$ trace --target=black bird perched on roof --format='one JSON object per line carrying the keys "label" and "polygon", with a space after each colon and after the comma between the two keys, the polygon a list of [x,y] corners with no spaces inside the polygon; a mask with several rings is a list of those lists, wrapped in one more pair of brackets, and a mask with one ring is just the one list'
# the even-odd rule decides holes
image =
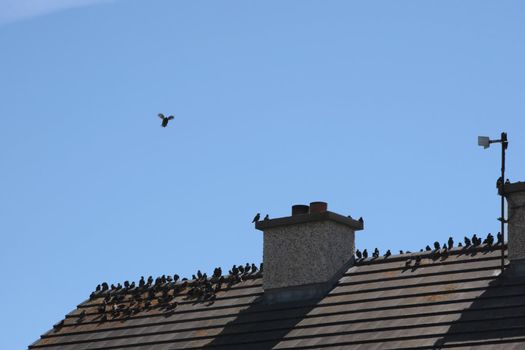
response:
{"label": "black bird perched on roof", "polygon": [[199,269],[197,272],[197,275],[198,279],[202,279],[203,275]]}
{"label": "black bird perched on roof", "polygon": [[260,219],[260,213],[257,213],[254,218],[253,217],[252,223],[255,223],[259,221]]}
{"label": "black bird perched on roof", "polygon": [[165,117],[161,112],[160,114],[159,112],[158,117],[162,119],[161,127],[165,127],[167,126],[169,121],[174,119],[174,117],[175,116],[171,115],[167,117]]}
{"label": "black bird perched on roof", "polygon": [[440,246],[439,242],[436,241],[435,240],[434,245],[435,250],[440,250],[441,247]]}
{"label": "black bird perched on roof", "polygon": [[451,237],[449,237],[447,244],[448,242],[448,248],[449,250],[453,248],[454,244],[453,238]]}
{"label": "black bird perched on roof", "polygon": [[471,240],[474,245],[477,246],[480,244],[479,240],[476,234],[473,235]]}
{"label": "black bird perched on roof", "polygon": [[402,254],[400,255],[404,254],[403,250],[399,250],[399,254]]}
{"label": "black bird perched on roof", "polygon": [[427,251],[431,251],[432,250],[428,244],[425,249]]}
{"label": "black bird perched on roof", "polygon": [[494,236],[490,233],[489,232],[484,242],[486,244],[489,246],[492,246],[494,242]]}
{"label": "black bird perched on roof", "polygon": [[388,251],[384,254],[385,259],[386,258],[392,255],[390,250],[386,250]]}
{"label": "black bird perched on roof", "polygon": [[179,280],[180,276],[178,274],[174,274],[173,279],[173,280],[175,283]]}
{"label": "black bird perched on roof", "polygon": [[364,249],[362,254],[364,259],[368,258],[368,254],[367,249]]}
{"label": "black bird perched on roof", "polygon": [[265,218],[264,216],[264,221],[266,221],[270,219],[268,214],[266,214]]}
{"label": "black bird perched on roof", "polygon": [[380,254],[378,248],[375,248],[375,249],[372,255],[373,255],[374,259],[375,258],[379,257]]}
{"label": "black bird perched on roof", "polygon": [[254,273],[258,271],[258,270],[257,266],[253,263],[252,262],[251,267],[252,273]]}
{"label": "black bird perched on roof", "polygon": [[462,243],[460,242],[458,242],[458,247],[462,247]]}
{"label": "black bird perched on roof", "polygon": [[496,188],[498,189],[502,187],[503,183],[503,178],[500,176],[497,180],[496,184]]}
{"label": "black bird perched on roof", "polygon": [[360,250],[358,248],[355,253],[356,257],[360,259],[362,258],[362,254]]}
{"label": "black bird perched on roof", "polygon": [[472,244],[470,239],[469,238],[465,236],[464,238],[465,246],[466,247],[468,247]]}
{"label": "black bird perched on roof", "polygon": [[364,223],[364,221],[362,217],[361,217],[357,220],[361,223]]}
{"label": "black bird perched on roof", "polygon": [[497,236],[497,243],[499,244],[503,243],[503,236],[500,231],[499,233],[498,231]]}

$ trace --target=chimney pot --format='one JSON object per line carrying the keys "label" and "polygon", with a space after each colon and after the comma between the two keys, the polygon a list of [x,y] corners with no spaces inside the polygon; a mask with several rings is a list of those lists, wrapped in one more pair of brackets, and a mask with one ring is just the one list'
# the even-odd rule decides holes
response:
{"label": "chimney pot", "polygon": [[325,202],[318,201],[316,202],[311,202],[310,205],[310,213],[322,213],[327,211],[327,203]]}
{"label": "chimney pot", "polygon": [[293,205],[292,208],[292,216],[304,214],[308,214],[309,210],[309,206],[307,205],[297,204],[299,205]]}

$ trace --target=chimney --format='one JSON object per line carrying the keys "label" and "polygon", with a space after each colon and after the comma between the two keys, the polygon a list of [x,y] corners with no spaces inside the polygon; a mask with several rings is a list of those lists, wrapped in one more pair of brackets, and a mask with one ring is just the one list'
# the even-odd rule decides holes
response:
{"label": "chimney", "polygon": [[508,207],[508,257],[512,273],[518,275],[525,275],[525,182],[516,182],[514,183],[508,183],[504,185],[504,193],[507,201]]}
{"label": "chimney", "polygon": [[355,231],[363,229],[363,222],[328,211],[326,202],[313,202],[308,205],[293,205],[291,216],[256,222],[255,228],[264,232],[264,244],[263,259],[264,265],[263,280],[264,298],[269,303],[284,302],[311,299],[319,297],[329,291],[342,275],[353,263],[355,247]]}

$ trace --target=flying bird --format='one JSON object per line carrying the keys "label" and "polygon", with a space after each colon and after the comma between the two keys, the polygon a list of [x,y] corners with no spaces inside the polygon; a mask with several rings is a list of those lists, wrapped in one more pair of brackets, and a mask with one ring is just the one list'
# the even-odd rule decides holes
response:
{"label": "flying bird", "polygon": [[158,115],[162,120],[161,126],[163,127],[167,127],[169,121],[174,119],[174,117],[175,116],[171,115],[167,117],[166,117],[161,113],[158,114]]}

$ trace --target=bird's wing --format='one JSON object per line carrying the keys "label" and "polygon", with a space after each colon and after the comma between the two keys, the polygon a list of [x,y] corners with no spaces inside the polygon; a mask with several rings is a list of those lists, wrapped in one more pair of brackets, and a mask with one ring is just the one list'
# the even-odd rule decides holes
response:
{"label": "bird's wing", "polygon": [[161,113],[159,113],[158,116],[159,118],[163,119],[166,117]]}
{"label": "bird's wing", "polygon": [[171,120],[175,118],[173,117],[175,116],[171,115],[166,119]]}

